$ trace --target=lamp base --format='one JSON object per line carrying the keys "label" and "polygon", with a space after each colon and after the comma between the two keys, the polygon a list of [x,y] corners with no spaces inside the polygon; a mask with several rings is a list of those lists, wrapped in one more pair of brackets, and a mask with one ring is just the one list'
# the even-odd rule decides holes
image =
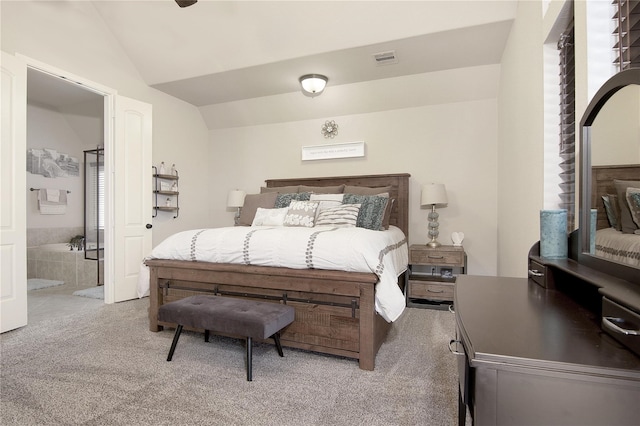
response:
{"label": "lamp base", "polygon": [[436,239],[434,239],[427,243],[426,244],[427,246],[431,248],[436,248],[441,246],[441,242],[440,244]]}

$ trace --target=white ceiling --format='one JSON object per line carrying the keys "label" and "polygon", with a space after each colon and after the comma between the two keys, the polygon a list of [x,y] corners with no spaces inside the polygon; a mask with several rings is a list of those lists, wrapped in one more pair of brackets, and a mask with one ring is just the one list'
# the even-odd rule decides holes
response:
{"label": "white ceiling", "polygon": [[[299,92],[298,77],[304,74],[319,73],[329,77],[327,91],[339,86],[499,63],[516,12],[517,2],[512,0],[350,1],[235,1],[201,0],[193,6],[180,9],[173,0],[152,0],[148,1],[91,1],[107,28],[119,43],[147,84],[206,110],[220,104]],[[398,58],[398,64],[376,66],[371,54],[394,50]]]}

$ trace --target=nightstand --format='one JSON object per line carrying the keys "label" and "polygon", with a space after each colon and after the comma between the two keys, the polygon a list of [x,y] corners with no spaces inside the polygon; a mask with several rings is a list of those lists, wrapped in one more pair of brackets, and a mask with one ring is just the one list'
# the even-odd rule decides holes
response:
{"label": "nightstand", "polygon": [[446,308],[453,303],[454,288],[457,274],[466,274],[466,254],[463,247],[446,245],[435,248],[431,248],[426,245],[410,245],[409,250],[409,266],[407,270],[406,289],[405,295],[408,307],[423,307]]}

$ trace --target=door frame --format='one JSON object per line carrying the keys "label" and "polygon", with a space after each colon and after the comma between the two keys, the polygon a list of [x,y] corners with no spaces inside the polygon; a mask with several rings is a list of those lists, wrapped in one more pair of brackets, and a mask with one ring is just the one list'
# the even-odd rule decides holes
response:
{"label": "door frame", "polygon": [[[114,197],[113,190],[115,170],[114,158],[115,138],[114,120],[115,112],[115,99],[117,95],[117,90],[94,82],[16,52],[15,56],[20,58],[26,63],[27,67],[74,84],[82,88],[96,93],[104,97],[103,111],[104,117],[104,143],[105,203],[105,226],[104,239],[105,245],[104,268],[104,301],[107,305],[115,302],[114,278],[115,274],[114,219]],[[26,175],[26,169],[19,172]]]}

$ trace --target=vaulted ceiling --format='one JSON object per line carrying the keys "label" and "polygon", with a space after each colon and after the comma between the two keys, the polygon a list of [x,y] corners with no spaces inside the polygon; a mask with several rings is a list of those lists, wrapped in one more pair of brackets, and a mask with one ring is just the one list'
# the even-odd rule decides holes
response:
{"label": "vaulted ceiling", "polygon": [[[319,73],[328,76],[329,82],[325,94],[336,88],[368,82],[406,78],[405,87],[421,74],[499,64],[516,11],[517,2],[509,0],[353,1],[235,1],[201,0],[192,6],[180,9],[173,0],[145,1],[91,1],[107,28],[117,40],[147,84],[199,107],[207,121],[207,110],[220,116],[220,108],[228,104],[238,108],[238,102],[261,102],[255,99],[299,93],[298,77],[304,74]],[[398,63],[377,66],[373,54],[394,51]],[[219,125],[212,119],[207,123],[211,128]]]}

